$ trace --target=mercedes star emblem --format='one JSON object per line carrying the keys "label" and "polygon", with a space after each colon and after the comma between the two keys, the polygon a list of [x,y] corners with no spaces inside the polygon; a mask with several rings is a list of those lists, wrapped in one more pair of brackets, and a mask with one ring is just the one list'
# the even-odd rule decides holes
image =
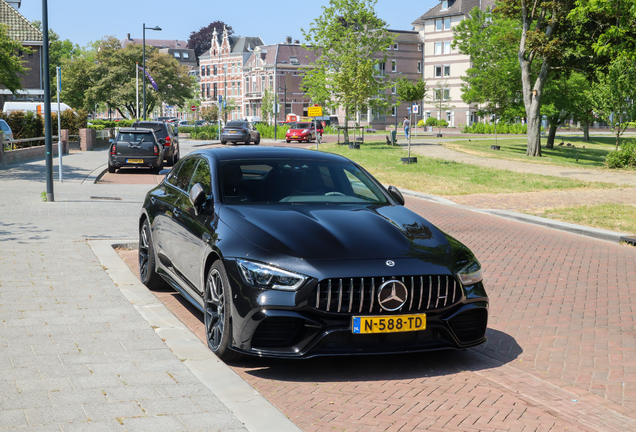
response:
{"label": "mercedes star emblem", "polygon": [[395,266],[395,262],[390,260],[387,260],[386,263],[386,265],[390,267],[394,267]]}
{"label": "mercedes star emblem", "polygon": [[408,295],[408,291],[404,284],[397,280],[391,280],[384,283],[379,287],[378,296],[378,302],[383,309],[387,311],[395,311],[401,308],[406,302]]}

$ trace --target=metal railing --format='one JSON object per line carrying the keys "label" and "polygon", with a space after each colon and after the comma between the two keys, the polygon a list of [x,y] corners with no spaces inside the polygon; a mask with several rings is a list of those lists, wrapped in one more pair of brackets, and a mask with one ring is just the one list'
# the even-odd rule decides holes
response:
{"label": "metal railing", "polygon": [[[26,148],[33,147],[33,142],[44,141],[46,137],[37,137],[35,138],[20,139],[14,140],[9,140],[3,141],[5,148],[9,148],[10,150],[14,150],[22,148]],[[16,148],[16,144],[21,144],[24,143],[28,143],[28,145],[18,145]],[[52,139],[58,139],[58,136],[52,136]],[[39,144],[35,146],[43,145],[44,144]]]}

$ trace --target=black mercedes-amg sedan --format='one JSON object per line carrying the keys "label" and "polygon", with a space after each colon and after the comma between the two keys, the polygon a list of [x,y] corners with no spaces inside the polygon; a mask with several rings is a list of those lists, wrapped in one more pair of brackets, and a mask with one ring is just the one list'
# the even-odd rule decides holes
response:
{"label": "black mercedes-amg sedan", "polygon": [[139,218],[139,264],[141,281],[153,290],[167,283],[203,312],[208,345],[222,359],[229,360],[240,354],[274,357],[300,358],[321,355],[396,353],[455,348],[461,349],[485,343],[489,301],[483,285],[481,264],[466,246],[405,207],[398,188],[385,188],[358,164],[337,155],[302,149],[245,147],[199,150],[181,159],[159,185],[148,192]]}

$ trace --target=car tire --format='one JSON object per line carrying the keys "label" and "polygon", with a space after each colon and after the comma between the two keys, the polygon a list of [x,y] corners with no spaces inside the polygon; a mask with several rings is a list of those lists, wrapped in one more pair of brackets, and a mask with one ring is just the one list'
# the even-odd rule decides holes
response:
{"label": "car tire", "polygon": [[227,142],[225,141],[221,141],[222,146],[223,145],[226,145]]}
{"label": "car tire", "polygon": [[290,140],[286,140],[286,143],[290,143]]}
{"label": "car tire", "polygon": [[168,162],[167,160],[169,166],[174,166],[177,162],[179,159],[179,150],[177,150],[176,155],[173,151],[173,154],[168,158]]}
{"label": "car tire", "polygon": [[231,301],[232,297],[230,284],[223,263],[218,259],[210,269],[206,278],[204,297],[204,324],[207,342],[209,349],[222,360],[226,361],[237,360],[241,355],[230,349],[232,341],[231,312]]}
{"label": "car tire", "polygon": [[248,135],[246,139],[245,144],[246,145],[250,145],[250,141],[251,141],[249,134]]}
{"label": "car tire", "polygon": [[109,162],[108,167],[108,172],[110,173],[114,173],[116,172],[116,168],[113,164],[112,166]]}
{"label": "car tire", "polygon": [[138,253],[139,273],[141,282],[151,290],[159,290],[167,287],[167,284],[155,270],[155,265],[156,259],[151,235],[150,224],[147,218],[142,225],[139,234],[139,244]]}
{"label": "car tire", "polygon": [[259,145],[260,143],[260,135],[259,137],[254,143],[255,145]]}

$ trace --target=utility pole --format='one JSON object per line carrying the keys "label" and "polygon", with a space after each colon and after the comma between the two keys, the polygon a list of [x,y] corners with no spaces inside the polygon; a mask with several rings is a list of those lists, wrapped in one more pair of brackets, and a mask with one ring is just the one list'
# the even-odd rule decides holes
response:
{"label": "utility pole", "polygon": [[[223,102],[224,108],[226,108],[227,104],[227,64],[228,63],[224,64],[224,100]],[[224,109],[224,116],[225,124],[227,124],[227,110],[228,109]]]}
{"label": "utility pole", "polygon": [[48,9],[47,0],[42,0],[42,22],[43,44],[43,63],[42,67],[43,75],[44,99],[45,140],[46,164],[46,194],[47,202],[54,202],[53,177],[52,133],[51,126],[51,103],[50,84],[49,61],[49,48]]}

